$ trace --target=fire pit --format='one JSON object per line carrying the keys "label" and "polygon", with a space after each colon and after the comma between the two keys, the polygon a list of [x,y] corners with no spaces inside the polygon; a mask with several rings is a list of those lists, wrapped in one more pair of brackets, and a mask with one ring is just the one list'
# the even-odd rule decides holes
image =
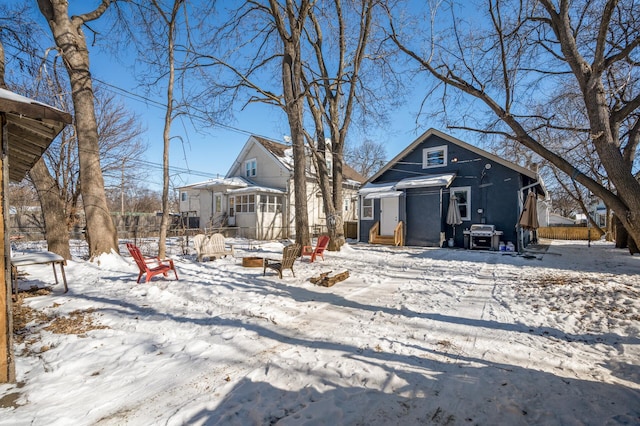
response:
{"label": "fire pit", "polygon": [[265,260],[261,257],[246,257],[242,258],[242,266],[245,267],[263,267],[264,261]]}

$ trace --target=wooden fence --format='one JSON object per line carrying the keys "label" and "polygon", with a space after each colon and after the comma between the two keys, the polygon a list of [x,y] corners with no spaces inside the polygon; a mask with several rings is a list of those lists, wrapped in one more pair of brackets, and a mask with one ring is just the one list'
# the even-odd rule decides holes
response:
{"label": "wooden fence", "polygon": [[584,227],[542,227],[537,230],[539,239],[540,238],[566,240],[589,240],[589,233],[590,235],[590,240],[598,240],[603,234],[596,229]]}

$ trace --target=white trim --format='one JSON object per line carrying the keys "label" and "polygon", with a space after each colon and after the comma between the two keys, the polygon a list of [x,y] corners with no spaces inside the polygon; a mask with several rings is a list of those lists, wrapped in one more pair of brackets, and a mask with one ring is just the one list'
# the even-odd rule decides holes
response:
{"label": "white trim", "polygon": [[[471,207],[471,186],[467,186],[463,187],[454,187],[450,188],[450,196],[454,196],[456,191],[459,192],[463,192],[463,191],[467,193],[466,201],[467,202],[463,204],[467,206],[467,215],[465,216],[461,215],[461,219],[464,221],[470,221],[472,212]],[[460,200],[458,196],[458,203],[460,206]]]}
{"label": "white trim", "polygon": [[243,176],[246,178],[254,177],[257,176],[257,159],[255,158],[251,158],[244,161],[244,165]]}
{"label": "white trim", "polygon": [[[372,220],[374,217],[374,203],[373,199],[367,199],[363,197],[362,199],[361,208],[361,219],[364,220]],[[365,204],[364,206],[365,201],[370,201],[371,205],[370,209],[371,213],[371,215],[369,216],[365,216]]]}
{"label": "white trim", "polygon": [[[447,145],[441,145],[441,146],[426,148],[423,149],[422,162],[423,162],[422,167],[424,169],[429,169],[434,168],[443,167],[447,166],[448,162],[448,149]],[[429,156],[432,153],[437,153],[442,152],[442,162],[438,162],[435,164],[429,164],[430,159]],[[440,157],[438,155],[438,160]]]}

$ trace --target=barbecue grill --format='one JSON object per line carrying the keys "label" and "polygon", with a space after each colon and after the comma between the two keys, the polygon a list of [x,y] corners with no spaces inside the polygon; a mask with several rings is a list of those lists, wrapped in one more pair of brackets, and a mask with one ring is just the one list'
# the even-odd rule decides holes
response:
{"label": "barbecue grill", "polygon": [[469,235],[469,249],[485,249],[498,250],[500,237],[503,235],[503,231],[496,231],[495,225],[487,224],[472,224],[469,230],[464,231],[464,233]]}

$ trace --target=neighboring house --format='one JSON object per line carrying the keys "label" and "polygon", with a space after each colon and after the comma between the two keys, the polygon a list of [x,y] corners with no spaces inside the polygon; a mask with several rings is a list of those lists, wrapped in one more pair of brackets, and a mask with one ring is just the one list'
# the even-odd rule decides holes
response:
{"label": "neighboring house", "polygon": [[[291,146],[253,135],[248,140],[224,178],[213,179],[180,188],[180,212],[185,216],[199,218],[198,228],[204,230],[227,228],[232,229],[238,237],[264,240],[293,237],[295,233],[295,205],[293,179],[293,155]],[[311,234],[318,234],[326,230],[326,219],[322,199],[310,158],[307,158],[307,187],[309,223]],[[344,164],[343,183],[343,220],[348,221],[357,221],[357,191],[365,179],[348,166]]]}
{"label": "neighboring house", "polygon": [[360,198],[359,241],[369,241],[369,231],[377,224],[381,236],[392,235],[399,222],[403,222],[404,244],[415,246],[442,246],[443,242],[454,236],[452,226],[446,223],[449,201],[452,195],[456,195],[462,223],[455,227],[454,245],[461,248],[465,242],[464,230],[475,224],[490,224],[503,233],[499,240],[525,245],[531,237],[528,232],[518,233],[516,228],[528,190],[535,191],[539,199],[546,197],[544,186],[537,173],[517,165],[439,131],[432,128],[419,137],[378,172],[359,190]]}
{"label": "neighboring house", "polygon": [[[594,198],[588,206],[589,210],[589,214],[600,228],[606,228],[607,224],[607,209],[603,201]],[[588,224],[587,217],[584,213],[578,213],[575,217],[575,224],[580,224],[584,225]]]}

